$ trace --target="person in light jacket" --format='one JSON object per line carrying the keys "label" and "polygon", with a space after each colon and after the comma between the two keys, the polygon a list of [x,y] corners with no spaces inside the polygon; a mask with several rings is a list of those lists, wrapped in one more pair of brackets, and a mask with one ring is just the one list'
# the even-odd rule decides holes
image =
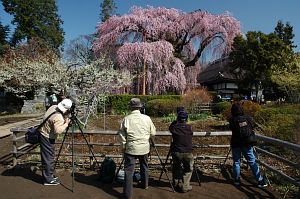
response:
{"label": "person in light jacket", "polygon": [[129,103],[129,107],[132,112],[124,118],[121,124],[120,130],[118,132],[124,154],[124,158],[125,162],[124,164],[125,176],[125,180],[123,188],[123,192],[126,199],[131,199],[133,195],[133,175],[135,167],[135,163],[136,159],[139,159],[141,175],[141,185],[143,189],[148,189],[148,154],[150,150],[150,146],[149,139],[156,134],[156,129],[152,121],[148,115],[141,114],[140,110],[143,106],[139,98],[132,98]]}
{"label": "person in light jacket", "polygon": [[40,134],[41,132],[40,139],[41,158],[42,166],[42,174],[44,182],[44,185],[56,185],[60,184],[59,179],[54,176],[54,168],[55,146],[54,148],[55,140],[58,135],[62,133],[68,126],[70,122],[70,118],[67,118],[70,109],[72,105],[72,101],[69,99],[64,99],[57,105],[52,105],[46,112],[43,118],[45,120],[50,114],[54,113],[45,123],[40,129]]}

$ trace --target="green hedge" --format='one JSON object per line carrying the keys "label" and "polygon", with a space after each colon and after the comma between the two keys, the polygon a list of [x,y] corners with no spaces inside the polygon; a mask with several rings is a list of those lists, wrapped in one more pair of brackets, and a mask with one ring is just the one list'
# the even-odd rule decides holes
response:
{"label": "green hedge", "polygon": [[286,106],[274,107],[264,107],[261,111],[256,114],[255,115],[255,120],[260,127],[262,131],[262,133],[268,136],[287,141],[293,141],[294,134],[297,133],[296,127],[297,129],[297,125],[300,121],[300,105],[284,105]]}
{"label": "green hedge", "polygon": [[175,99],[153,99],[155,100],[148,101],[146,105],[146,114],[150,115],[151,116],[159,116],[159,117],[168,115],[171,113],[172,113],[176,112],[176,108],[178,105],[179,100]]}
{"label": "green hedge", "polygon": [[[127,95],[112,95],[108,96],[108,98],[106,106],[107,110],[111,112],[113,114],[124,114],[128,112],[128,102],[129,102],[131,98],[135,98],[136,97],[141,99],[141,101],[145,103],[146,107],[146,113],[149,112],[148,107],[149,107],[148,104],[149,101],[158,99],[165,100],[171,100],[178,101],[182,98],[181,97],[180,95],[129,95],[125,94]],[[176,108],[175,106],[174,109]]]}
{"label": "green hedge", "polygon": [[231,103],[226,101],[221,102],[215,103],[212,107],[212,113],[216,115],[216,114],[220,114],[221,113],[228,108],[231,107]]}

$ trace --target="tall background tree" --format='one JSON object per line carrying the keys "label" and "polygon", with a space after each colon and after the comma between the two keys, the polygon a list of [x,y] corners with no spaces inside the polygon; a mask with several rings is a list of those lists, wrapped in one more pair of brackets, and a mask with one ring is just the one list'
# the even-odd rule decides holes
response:
{"label": "tall background tree", "polygon": [[198,10],[190,13],[185,13],[176,9],[158,8],[149,7],[144,9],[139,7],[133,7],[130,13],[122,16],[113,16],[104,22],[99,24],[97,28],[97,37],[93,45],[94,51],[97,57],[103,52],[108,53],[117,64],[119,68],[128,69],[131,73],[136,75],[136,79],[132,85],[137,87],[133,93],[144,94],[158,94],[170,91],[181,92],[196,85],[197,81],[197,77],[200,71],[199,60],[205,49],[212,49],[222,55],[228,53],[234,38],[240,33],[240,25],[238,21],[229,14],[214,15],[207,12]]}
{"label": "tall background tree", "polygon": [[100,5],[101,10],[100,14],[100,18],[102,22],[104,22],[108,19],[113,15],[115,14],[115,11],[117,8],[115,3],[114,0],[103,0]]}
{"label": "tall background tree", "polygon": [[39,38],[45,45],[57,52],[61,50],[64,39],[64,34],[63,30],[61,26],[63,22],[62,21],[57,13],[58,11],[57,6],[55,0],[25,0],[27,1],[19,0],[1,0],[5,11],[13,16],[12,22],[16,27],[12,36],[11,41],[12,45],[16,45],[24,41],[28,41],[35,38]]}
{"label": "tall background tree", "polygon": [[284,61],[285,59],[284,63],[277,65],[276,64],[272,65],[272,72],[271,77],[272,81],[278,85],[280,89],[286,93],[288,101],[294,103],[299,103],[300,101],[300,56],[296,54],[287,53],[289,54],[285,54]]}
{"label": "tall background tree", "polygon": [[8,43],[7,38],[8,40],[9,27],[7,26],[3,26],[0,20],[0,55],[2,55],[4,53],[8,46]]}
{"label": "tall background tree", "polygon": [[274,32],[286,45],[290,47],[290,49],[298,47],[295,45],[293,45],[294,41],[292,40],[294,37],[293,30],[293,26],[291,26],[289,22],[286,22],[285,26],[281,20],[279,20],[275,28]]}
{"label": "tall background tree", "polygon": [[[278,21],[274,33],[266,34],[261,32],[251,31],[247,33],[245,38],[240,36],[235,38],[232,47],[232,51],[229,55],[231,71],[240,79],[239,86],[244,90],[248,91],[248,95],[253,87],[255,87],[257,97],[258,91],[260,86],[272,93],[280,93],[281,89],[279,88],[284,88],[283,91],[286,92],[286,87],[282,86],[282,81],[275,81],[276,77],[280,78],[279,75],[281,70],[285,74],[291,71],[292,66],[295,66],[295,58],[292,48],[294,48],[292,38],[294,37],[293,28],[288,22],[285,26],[281,21]],[[280,82],[281,85],[277,84]]]}
{"label": "tall background tree", "polygon": [[75,39],[70,41],[68,44],[64,53],[65,53],[65,58],[69,61],[75,64],[79,64],[78,65],[90,63],[93,59],[92,46],[93,41],[95,36],[92,34],[90,35],[82,35]]}

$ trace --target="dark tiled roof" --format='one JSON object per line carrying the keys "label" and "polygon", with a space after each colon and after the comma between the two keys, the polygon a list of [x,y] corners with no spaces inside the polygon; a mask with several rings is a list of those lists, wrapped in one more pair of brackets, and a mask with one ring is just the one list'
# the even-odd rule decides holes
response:
{"label": "dark tiled roof", "polygon": [[207,65],[200,73],[198,77],[198,82],[201,84],[205,84],[221,82],[228,81],[235,81],[237,80],[236,76],[229,71],[229,66],[228,68],[229,60],[228,58],[221,58],[223,59],[219,59]]}

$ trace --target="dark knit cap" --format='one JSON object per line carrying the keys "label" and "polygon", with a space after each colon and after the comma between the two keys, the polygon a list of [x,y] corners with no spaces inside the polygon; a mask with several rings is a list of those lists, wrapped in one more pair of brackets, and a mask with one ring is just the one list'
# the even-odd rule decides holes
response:
{"label": "dark knit cap", "polygon": [[187,120],[188,118],[188,113],[184,111],[179,111],[177,115],[177,119],[180,120]]}
{"label": "dark knit cap", "polygon": [[179,113],[180,111],[184,111],[184,107],[181,106],[176,108],[176,112]]}

